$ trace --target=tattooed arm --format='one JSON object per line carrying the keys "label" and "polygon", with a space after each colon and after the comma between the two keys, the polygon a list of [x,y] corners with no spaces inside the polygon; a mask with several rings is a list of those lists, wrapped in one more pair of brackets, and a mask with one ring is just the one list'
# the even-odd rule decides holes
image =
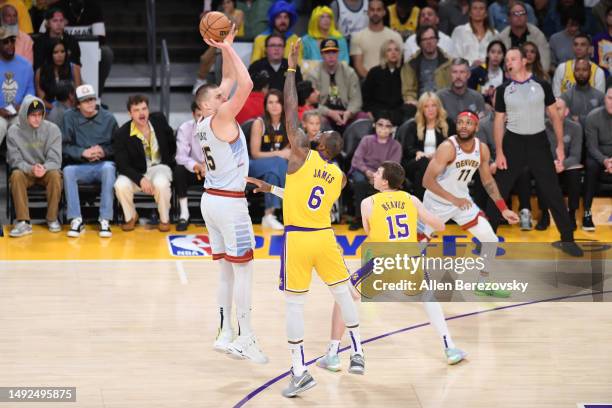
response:
{"label": "tattooed arm", "polygon": [[511,224],[517,223],[519,219],[518,215],[506,207],[505,201],[501,195],[495,180],[491,174],[489,165],[490,153],[488,146],[484,143],[480,143],[481,153],[481,157],[479,171],[482,184],[487,193],[495,203],[504,218]]}
{"label": "tattooed arm", "polygon": [[286,130],[291,150],[288,166],[288,173],[291,174],[295,172],[302,166],[305,161],[309,151],[309,146],[308,139],[304,132],[298,126],[298,101],[296,83],[296,70],[301,41],[299,40],[292,45],[290,53],[288,57],[288,69],[286,75],[283,94],[284,94],[284,109],[286,121]]}

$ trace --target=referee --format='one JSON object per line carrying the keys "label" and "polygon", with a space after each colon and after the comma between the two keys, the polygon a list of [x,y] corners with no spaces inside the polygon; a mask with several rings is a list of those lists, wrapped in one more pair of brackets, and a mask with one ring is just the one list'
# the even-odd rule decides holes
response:
{"label": "referee", "polygon": [[[574,242],[573,230],[560,187],[556,172],[563,170],[562,164],[565,156],[564,149],[562,120],[555,107],[555,99],[550,85],[534,77],[526,68],[526,55],[519,48],[512,48],[505,55],[505,65],[511,79],[497,88],[495,104],[495,112],[493,133],[496,147],[496,158],[497,172],[495,176],[501,196],[506,201],[517,179],[527,167],[531,171],[542,194],[546,199],[556,225],[561,235],[561,249],[572,256],[582,256],[582,251]],[[552,123],[557,141],[556,155],[558,160],[554,161],[545,131],[545,115],[547,111]],[[495,231],[500,222],[499,213],[493,201],[489,199],[486,213]],[[504,136],[504,115],[507,119]]]}

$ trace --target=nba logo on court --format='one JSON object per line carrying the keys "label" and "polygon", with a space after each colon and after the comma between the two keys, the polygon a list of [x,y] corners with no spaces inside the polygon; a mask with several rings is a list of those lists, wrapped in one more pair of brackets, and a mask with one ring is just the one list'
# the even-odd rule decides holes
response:
{"label": "nba logo on court", "polygon": [[191,234],[189,235],[171,235],[167,237],[170,254],[173,256],[177,256],[181,257],[186,256],[211,256],[211,250],[208,235],[201,235]]}

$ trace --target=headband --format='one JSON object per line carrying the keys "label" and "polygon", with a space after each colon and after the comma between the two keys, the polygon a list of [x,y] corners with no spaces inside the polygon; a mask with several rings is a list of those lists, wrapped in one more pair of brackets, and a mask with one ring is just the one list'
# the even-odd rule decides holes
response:
{"label": "headband", "polygon": [[479,117],[474,113],[470,111],[462,111],[464,112],[460,112],[457,117],[457,120],[463,116],[466,116],[474,121],[474,122],[478,124],[479,122]]}

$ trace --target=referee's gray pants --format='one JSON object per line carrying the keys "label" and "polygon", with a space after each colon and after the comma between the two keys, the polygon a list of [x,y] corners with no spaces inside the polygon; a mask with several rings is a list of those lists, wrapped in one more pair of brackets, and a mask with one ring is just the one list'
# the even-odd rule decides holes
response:
{"label": "referee's gray pants", "polygon": [[[528,135],[522,135],[506,131],[503,141],[503,150],[507,163],[507,170],[497,170],[495,177],[501,196],[505,201],[508,197],[515,183],[527,167],[535,179],[539,190],[546,199],[556,225],[561,235],[561,241],[569,242],[574,240],[572,226],[559,183],[549,142],[545,132]],[[486,214],[495,232],[501,220],[501,215],[494,202],[489,198],[487,203]]]}

